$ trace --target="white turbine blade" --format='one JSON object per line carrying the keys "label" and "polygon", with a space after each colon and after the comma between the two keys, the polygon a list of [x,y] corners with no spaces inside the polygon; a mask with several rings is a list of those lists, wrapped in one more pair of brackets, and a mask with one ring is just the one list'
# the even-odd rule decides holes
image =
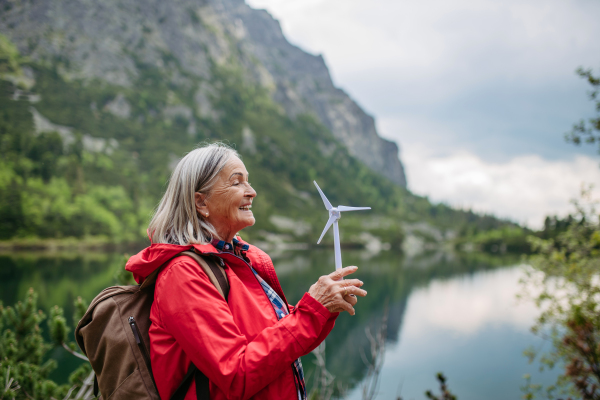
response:
{"label": "white turbine blade", "polygon": [[333,208],[331,204],[326,197],[316,182],[317,181],[313,181],[320,194],[325,205],[327,210],[329,210],[332,208]]}
{"label": "white turbine blade", "polygon": [[369,210],[372,208],[370,207],[354,207],[342,206],[338,206],[337,209],[339,211],[348,211],[365,210]]}
{"label": "white turbine blade", "polygon": [[335,217],[337,216],[331,215],[319,239],[317,243],[318,244],[320,243],[325,234],[331,226],[336,219],[338,219]]}

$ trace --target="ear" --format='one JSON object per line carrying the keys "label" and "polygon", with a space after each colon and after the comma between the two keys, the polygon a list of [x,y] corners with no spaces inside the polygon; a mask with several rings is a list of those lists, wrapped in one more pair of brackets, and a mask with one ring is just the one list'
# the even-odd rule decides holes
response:
{"label": "ear", "polygon": [[205,202],[206,196],[207,195],[199,192],[195,192],[195,206],[196,210],[202,217],[206,218],[209,214],[208,207]]}

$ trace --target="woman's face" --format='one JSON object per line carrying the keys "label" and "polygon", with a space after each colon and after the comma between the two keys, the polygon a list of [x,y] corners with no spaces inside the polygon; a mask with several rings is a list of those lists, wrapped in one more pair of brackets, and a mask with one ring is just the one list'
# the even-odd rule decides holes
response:
{"label": "woman's face", "polygon": [[256,193],[248,181],[248,173],[242,161],[237,157],[232,157],[222,169],[210,194],[206,197],[200,193],[196,193],[196,207],[198,212],[216,228],[221,240],[231,241],[236,233],[246,227],[254,225],[255,219],[250,208]]}

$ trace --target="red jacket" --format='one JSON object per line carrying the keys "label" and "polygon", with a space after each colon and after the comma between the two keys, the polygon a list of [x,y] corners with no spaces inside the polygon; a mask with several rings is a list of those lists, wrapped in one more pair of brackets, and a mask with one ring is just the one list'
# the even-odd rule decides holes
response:
{"label": "red jacket", "polygon": [[[159,274],[156,284],[154,302],[151,309],[150,346],[153,373],[161,399],[169,399],[182,380],[192,362],[210,379],[211,399],[298,399],[292,368],[293,360],[307,354],[322,342],[332,329],[338,313],[331,313],[307,292],[295,307],[289,306],[290,314],[279,321],[268,298],[247,263],[237,255],[218,251],[212,244],[183,246],[164,244],[154,244],[129,259],[125,269],[132,272],[139,284],[154,270],[179,253],[193,247],[200,253],[216,255],[224,260],[230,287],[228,302],[224,300],[200,266],[191,257],[177,257],[170,261]],[[269,256],[258,248],[250,246],[247,255],[256,271],[278,294],[287,303]],[[193,382],[186,396],[186,400],[196,400],[195,385]]]}

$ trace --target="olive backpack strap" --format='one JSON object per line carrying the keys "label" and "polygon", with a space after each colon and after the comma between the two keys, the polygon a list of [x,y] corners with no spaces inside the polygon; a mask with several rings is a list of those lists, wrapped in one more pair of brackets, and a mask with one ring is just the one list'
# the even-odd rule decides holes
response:
{"label": "olive backpack strap", "polygon": [[[227,302],[229,291],[229,284],[226,273],[222,267],[216,263],[214,259],[201,256],[193,251],[184,251],[178,256],[187,256],[193,258],[201,267],[207,275],[211,282]],[[178,387],[169,400],[184,400],[193,378],[196,385],[196,394],[197,400],[210,400],[209,381],[205,374],[200,371],[193,363]]]}
{"label": "olive backpack strap", "polygon": [[222,266],[217,264],[212,257],[203,257],[193,251],[187,251],[180,253],[180,256],[187,256],[193,258],[202,268],[216,288],[226,301],[228,300],[229,284],[226,273]]}

